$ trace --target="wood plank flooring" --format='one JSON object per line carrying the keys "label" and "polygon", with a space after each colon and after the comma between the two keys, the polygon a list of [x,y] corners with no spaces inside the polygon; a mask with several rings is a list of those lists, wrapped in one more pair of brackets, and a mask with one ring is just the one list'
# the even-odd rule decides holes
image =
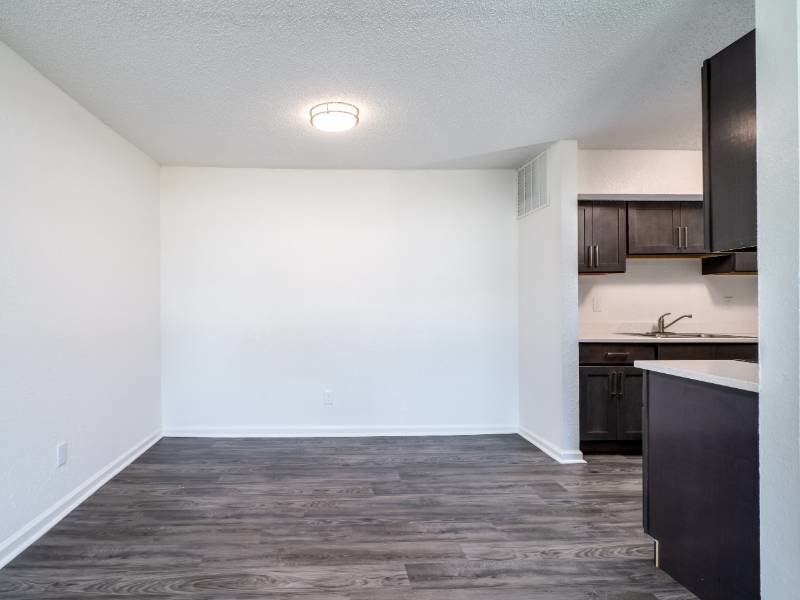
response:
{"label": "wood plank flooring", "polygon": [[696,598],[652,565],[652,541],[641,530],[641,460],[634,457],[594,457],[585,465],[559,465],[516,435],[442,437],[289,439],[163,439],[0,572],[0,598],[55,600],[114,598],[178,598],[190,600],[441,600],[691,600]]}

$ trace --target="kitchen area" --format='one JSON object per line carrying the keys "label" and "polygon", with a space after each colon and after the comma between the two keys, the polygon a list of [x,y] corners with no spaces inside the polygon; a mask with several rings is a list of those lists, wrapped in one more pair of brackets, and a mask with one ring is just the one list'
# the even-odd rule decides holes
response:
{"label": "kitchen area", "polygon": [[[704,62],[698,74],[702,79],[703,150],[687,160],[686,185],[660,185],[655,193],[607,193],[600,163],[582,168],[594,177],[585,176],[578,196],[579,344],[580,445],[582,453],[643,455],[643,523],[645,532],[654,539],[655,564],[702,599],[750,599],[759,597],[758,355],[757,306],[755,32],[751,32]],[[642,178],[634,169],[623,176]]]}

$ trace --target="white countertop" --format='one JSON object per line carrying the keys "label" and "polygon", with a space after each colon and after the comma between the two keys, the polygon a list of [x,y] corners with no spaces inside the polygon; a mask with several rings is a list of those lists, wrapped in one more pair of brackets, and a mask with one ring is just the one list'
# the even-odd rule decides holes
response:
{"label": "white countertop", "polygon": [[634,366],[641,369],[737,389],[758,393],[758,364],[732,360],[647,360],[643,361],[635,361]]}
{"label": "white countertop", "polygon": [[580,343],[640,343],[649,344],[680,343],[684,344],[707,343],[721,344],[728,343],[758,343],[757,337],[709,338],[676,338],[670,337],[662,338],[648,337],[605,332],[607,333],[582,333],[578,340]]}

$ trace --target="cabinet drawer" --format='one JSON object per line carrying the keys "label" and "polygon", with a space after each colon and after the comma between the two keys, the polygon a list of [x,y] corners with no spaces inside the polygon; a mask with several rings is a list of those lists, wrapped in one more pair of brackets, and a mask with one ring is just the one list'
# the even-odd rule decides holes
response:
{"label": "cabinet drawer", "polygon": [[671,344],[659,344],[657,353],[659,360],[726,360],[735,359],[756,361],[758,357],[758,345],[754,343],[750,344],[732,344],[728,343],[722,344],[706,343],[684,344]]}
{"label": "cabinet drawer", "polygon": [[631,364],[636,360],[652,360],[656,358],[655,346],[647,344],[627,344],[581,343],[579,349],[579,364]]}
{"label": "cabinet drawer", "polygon": [[758,344],[754,343],[747,343],[743,344],[721,344],[717,345],[715,357],[719,360],[734,359],[753,361],[758,361]]}
{"label": "cabinet drawer", "polygon": [[716,359],[716,345],[709,343],[681,344],[665,343],[658,346],[658,360],[712,360]]}

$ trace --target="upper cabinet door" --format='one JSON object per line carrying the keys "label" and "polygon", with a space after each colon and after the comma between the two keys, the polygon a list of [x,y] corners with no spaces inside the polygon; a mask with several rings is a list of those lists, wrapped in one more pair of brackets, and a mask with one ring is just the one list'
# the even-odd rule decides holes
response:
{"label": "upper cabinet door", "polygon": [[592,238],[592,202],[579,202],[578,207],[578,261],[579,273],[591,272],[593,270],[590,257]]}
{"label": "upper cabinet door", "polygon": [[756,91],[755,68],[755,31],[752,31],[706,61],[702,67],[703,101],[703,133],[704,191],[706,210],[706,228],[712,251],[726,251],[756,247]]}
{"label": "upper cabinet door", "polygon": [[708,252],[708,247],[705,239],[704,216],[704,207],[702,202],[681,202],[681,226],[683,227],[681,238],[681,252],[691,254],[700,254]]}
{"label": "upper cabinet door", "polygon": [[626,207],[624,202],[602,201],[579,201],[578,206],[578,261],[579,273],[607,273],[624,272],[626,264]]}
{"label": "upper cabinet door", "polygon": [[592,229],[593,259],[594,271],[606,273],[624,272],[626,267],[626,207],[624,202],[616,202],[594,201],[592,209]]}
{"label": "upper cabinet door", "polygon": [[681,253],[683,234],[681,230],[681,202],[667,201],[628,202],[628,255],[635,255],[672,254]]}

